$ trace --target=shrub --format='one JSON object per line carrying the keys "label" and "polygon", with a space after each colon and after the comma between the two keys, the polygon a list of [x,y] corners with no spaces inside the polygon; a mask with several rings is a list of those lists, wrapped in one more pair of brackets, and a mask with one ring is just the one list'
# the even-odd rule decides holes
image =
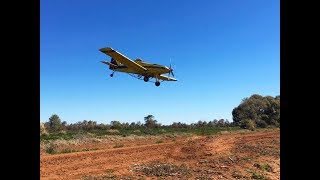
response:
{"label": "shrub", "polygon": [[40,135],[48,135],[48,133],[43,123],[40,122]]}
{"label": "shrub", "polygon": [[48,147],[46,149],[46,153],[51,154],[56,154],[57,153],[56,146],[52,143],[50,143]]}
{"label": "shrub", "polygon": [[257,126],[258,127],[262,128],[266,128],[268,125],[264,120],[260,120],[256,122]]}
{"label": "shrub", "polygon": [[255,130],[256,125],[254,121],[249,119],[244,119],[246,120],[241,121],[240,127],[244,129]]}

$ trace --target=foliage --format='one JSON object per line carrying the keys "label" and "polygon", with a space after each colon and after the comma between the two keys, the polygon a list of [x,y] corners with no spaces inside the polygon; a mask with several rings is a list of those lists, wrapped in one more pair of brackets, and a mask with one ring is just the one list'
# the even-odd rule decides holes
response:
{"label": "foliage", "polygon": [[50,132],[55,132],[63,130],[63,125],[62,125],[60,117],[57,115],[56,114],[52,115],[49,119],[49,120],[48,124]]}
{"label": "foliage", "polygon": [[241,121],[240,127],[245,129],[254,130],[255,130],[256,126],[256,125],[254,121],[249,119],[244,119],[246,120]]}
{"label": "foliage", "polygon": [[261,128],[265,128],[269,125],[265,122],[267,121],[261,120],[257,120],[256,125],[257,127]]}
{"label": "foliage", "polygon": [[159,124],[157,124],[157,120],[155,120],[153,115],[149,115],[145,117],[144,118],[145,122],[145,126],[148,128],[154,128],[162,126]]}
{"label": "foliage", "polygon": [[259,168],[258,169],[264,170],[269,172],[273,172],[273,168],[268,164],[260,164],[256,163],[252,166]]}
{"label": "foliage", "polygon": [[57,153],[56,149],[56,145],[55,145],[52,143],[50,143],[48,147],[46,149],[46,153],[51,154],[56,154]]}
{"label": "foliage", "polygon": [[100,130],[110,129],[110,125],[99,124],[98,125],[96,121],[88,120],[90,121],[84,120],[82,121],[78,121],[77,123],[68,125],[67,127],[66,125],[66,129],[69,130],[73,131],[76,130],[87,130],[102,129]]}
{"label": "foliage", "polygon": [[[257,127],[260,128],[264,128],[270,125],[280,127],[280,96],[273,97],[269,96],[264,97],[256,94],[248,98],[244,98],[239,106],[233,109],[232,113],[233,117],[233,122],[230,123],[227,119],[215,119],[209,122],[200,120],[196,123],[189,124],[178,122],[174,122],[170,125],[162,125],[156,121],[154,115],[147,115],[144,119],[145,123],[143,125],[140,121],[129,123],[122,123],[119,121],[111,121],[110,124],[97,123],[96,121],[89,120],[85,120],[72,124],[68,125],[66,121],[61,122],[61,120],[58,115],[54,114],[49,118],[49,122],[44,123],[44,127],[40,124],[40,140],[68,139],[72,139],[79,134],[91,133],[97,136],[110,135],[114,135],[113,131],[118,131],[117,135],[126,136],[131,134],[136,135],[154,135],[178,133],[185,133],[201,135],[210,135],[222,131],[230,131],[239,129],[239,126],[245,128],[253,130]],[[41,133],[47,130],[51,133]]]}
{"label": "foliage", "polygon": [[[167,127],[157,128],[148,128],[144,127],[136,128],[130,128],[124,129],[126,128],[119,129],[119,133],[115,134],[118,136],[122,136],[135,135],[139,136],[154,135],[170,135],[181,134],[188,135],[186,134],[205,135],[212,135],[222,131],[235,131],[241,129],[238,127],[205,127],[183,128],[175,128],[168,126]],[[47,135],[40,135],[40,141],[47,141],[61,139],[67,140],[72,139],[76,139],[81,135],[85,136],[89,133],[93,134],[94,137],[100,137],[106,135],[115,135],[114,133],[108,132],[108,130],[99,129],[96,129],[92,130],[67,130],[66,133],[51,133]]]}
{"label": "foliage", "polygon": [[280,125],[280,96],[273,97],[271,96],[266,96],[264,97],[260,95],[255,94],[248,98],[243,99],[239,106],[233,109],[232,113],[233,117],[233,121],[237,124],[240,124],[242,127],[245,123],[243,121],[247,120],[251,120],[255,122],[258,126],[259,127],[265,127],[265,124],[270,125]]}
{"label": "foliage", "polygon": [[48,135],[47,131],[43,123],[40,122],[40,135]]}
{"label": "foliage", "polygon": [[254,171],[253,170],[251,177],[253,179],[270,180],[269,179],[269,178],[263,174],[258,173],[260,172]]}

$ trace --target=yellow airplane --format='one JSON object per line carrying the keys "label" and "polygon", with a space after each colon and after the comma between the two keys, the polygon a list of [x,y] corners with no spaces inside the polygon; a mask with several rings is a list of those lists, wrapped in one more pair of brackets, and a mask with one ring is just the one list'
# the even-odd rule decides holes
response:
{"label": "yellow airplane", "polygon": [[[100,61],[103,63],[107,65],[109,65],[109,69],[113,71],[110,75],[112,78],[115,71],[127,73],[131,75],[132,74],[138,78],[139,79],[143,76],[144,76],[143,81],[148,82],[150,78],[155,78],[156,80],[155,85],[157,86],[161,85],[159,80],[166,81],[177,81],[177,79],[170,77],[171,73],[173,77],[174,76],[173,71],[170,64],[170,67],[168,67],[156,64],[152,64],[144,61],[141,59],[131,60],[127,57],[109,47],[105,47],[107,48],[102,48],[98,50],[100,51],[111,57],[111,61],[110,62],[104,61]],[[168,73],[168,76],[167,76],[161,74],[165,74]]]}

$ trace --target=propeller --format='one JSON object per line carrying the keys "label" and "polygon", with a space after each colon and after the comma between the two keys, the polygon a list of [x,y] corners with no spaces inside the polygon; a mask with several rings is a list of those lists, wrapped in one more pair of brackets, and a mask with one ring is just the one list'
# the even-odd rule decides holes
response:
{"label": "propeller", "polygon": [[170,63],[169,70],[170,68],[169,75],[169,77],[171,73],[174,78],[173,68],[171,68],[171,64]]}
{"label": "propeller", "polygon": [[170,57],[170,60],[169,71],[170,69],[169,73],[169,78],[171,73],[174,78],[173,68],[171,66],[171,59]]}

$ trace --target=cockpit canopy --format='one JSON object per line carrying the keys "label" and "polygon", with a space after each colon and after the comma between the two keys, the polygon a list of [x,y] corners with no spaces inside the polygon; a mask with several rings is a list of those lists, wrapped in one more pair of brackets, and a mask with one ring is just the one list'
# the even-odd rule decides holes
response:
{"label": "cockpit canopy", "polygon": [[138,58],[134,61],[139,62],[143,62],[143,60],[139,58]]}

